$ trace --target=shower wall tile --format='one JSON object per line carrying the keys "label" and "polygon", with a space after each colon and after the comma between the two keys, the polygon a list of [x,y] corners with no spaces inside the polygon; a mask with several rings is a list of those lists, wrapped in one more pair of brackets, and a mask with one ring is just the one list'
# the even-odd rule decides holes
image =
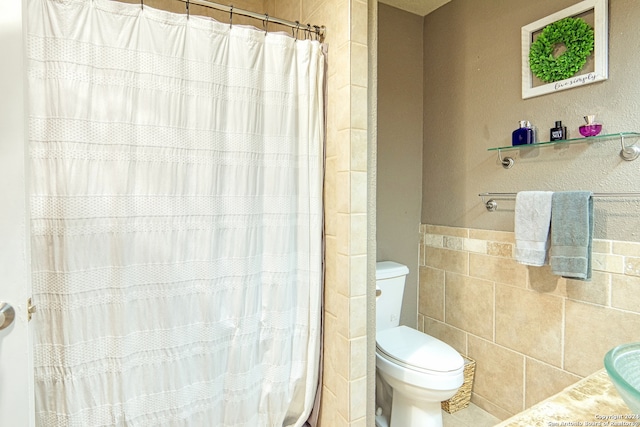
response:
{"label": "shower wall tile", "polygon": [[351,263],[349,269],[350,279],[350,297],[366,296],[367,292],[367,255],[356,255],[349,258]]}
{"label": "shower wall tile", "polygon": [[475,359],[477,363],[472,401],[502,420],[550,396],[577,380],[602,368],[602,359],[609,349],[620,343],[637,340],[640,327],[640,243],[611,241],[598,239],[593,244],[593,272],[591,281],[571,280],[554,275],[548,266],[532,267],[517,264],[513,258],[514,235],[510,232],[471,229],[421,224],[418,252],[420,265],[418,307],[419,328]]}
{"label": "shower wall tile", "polygon": [[338,131],[338,138],[336,146],[337,156],[337,170],[342,172],[346,172],[351,170],[351,131],[349,128],[344,130]]}
{"label": "shower wall tile", "polygon": [[[357,214],[365,214],[367,210],[367,191],[358,191],[356,192],[351,192],[350,207],[350,212]],[[367,180],[367,173],[362,171],[350,171],[350,185],[358,189],[366,188]],[[364,236],[358,236],[361,238]]]}
{"label": "shower wall tile", "polygon": [[362,87],[367,87],[368,71],[368,46],[365,44],[355,42],[350,45],[351,56],[350,54],[351,64],[351,71],[350,80],[351,84]]}
{"label": "shower wall tile", "polygon": [[350,159],[351,165],[350,169],[353,171],[367,172],[368,167],[367,152],[368,140],[367,131],[359,129],[351,129],[351,136]]}

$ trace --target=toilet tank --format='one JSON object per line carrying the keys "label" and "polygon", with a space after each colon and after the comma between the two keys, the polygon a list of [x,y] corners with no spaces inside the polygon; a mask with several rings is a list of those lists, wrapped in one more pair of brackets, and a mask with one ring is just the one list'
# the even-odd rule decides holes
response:
{"label": "toilet tank", "polygon": [[378,331],[398,326],[401,312],[402,302],[406,276],[409,272],[408,266],[391,261],[382,261],[376,263],[376,331]]}

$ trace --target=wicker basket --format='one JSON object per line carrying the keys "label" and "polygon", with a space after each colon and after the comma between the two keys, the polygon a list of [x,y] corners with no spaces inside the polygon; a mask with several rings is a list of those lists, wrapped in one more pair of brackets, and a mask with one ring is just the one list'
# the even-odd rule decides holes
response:
{"label": "wicker basket", "polygon": [[441,402],[442,409],[451,414],[461,409],[465,408],[469,405],[471,396],[476,362],[472,359],[466,356],[463,356],[465,362],[464,367],[464,380],[463,384],[458,391],[453,397],[446,401]]}

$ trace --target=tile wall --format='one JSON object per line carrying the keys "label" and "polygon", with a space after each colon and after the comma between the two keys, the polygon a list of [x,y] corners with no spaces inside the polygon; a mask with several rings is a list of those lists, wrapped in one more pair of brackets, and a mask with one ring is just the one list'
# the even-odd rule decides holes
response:
{"label": "tile wall", "polygon": [[329,50],[326,163],[325,180],[325,229],[326,241],[324,372],[320,421],[322,427],[367,426],[367,230],[368,110],[367,103],[368,73],[368,0],[264,0],[269,14],[290,20],[322,24],[327,27],[326,43]]}
{"label": "tile wall", "polygon": [[477,364],[472,397],[472,402],[501,419],[505,419],[560,391],[567,386],[603,367],[603,357],[610,348],[623,342],[640,341],[640,243],[595,239],[593,247],[593,279],[589,282],[567,279],[553,275],[548,267],[530,267],[516,263],[513,257],[514,233],[420,224],[418,328],[450,344],[460,352],[476,360]]}

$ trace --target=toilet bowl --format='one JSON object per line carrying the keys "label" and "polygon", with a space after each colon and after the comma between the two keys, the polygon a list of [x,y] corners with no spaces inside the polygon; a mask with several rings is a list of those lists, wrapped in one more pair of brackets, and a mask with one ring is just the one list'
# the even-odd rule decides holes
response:
{"label": "toilet bowl", "polygon": [[[464,382],[464,360],[457,351],[442,341],[409,327],[399,325],[399,317],[407,267],[397,263],[386,261],[377,263],[376,280],[379,295],[376,302],[376,371],[380,381],[391,390],[390,423],[389,416],[381,409],[377,411],[376,422],[377,427],[442,427],[441,401],[451,398]],[[376,402],[380,408],[389,407],[388,402]]]}

